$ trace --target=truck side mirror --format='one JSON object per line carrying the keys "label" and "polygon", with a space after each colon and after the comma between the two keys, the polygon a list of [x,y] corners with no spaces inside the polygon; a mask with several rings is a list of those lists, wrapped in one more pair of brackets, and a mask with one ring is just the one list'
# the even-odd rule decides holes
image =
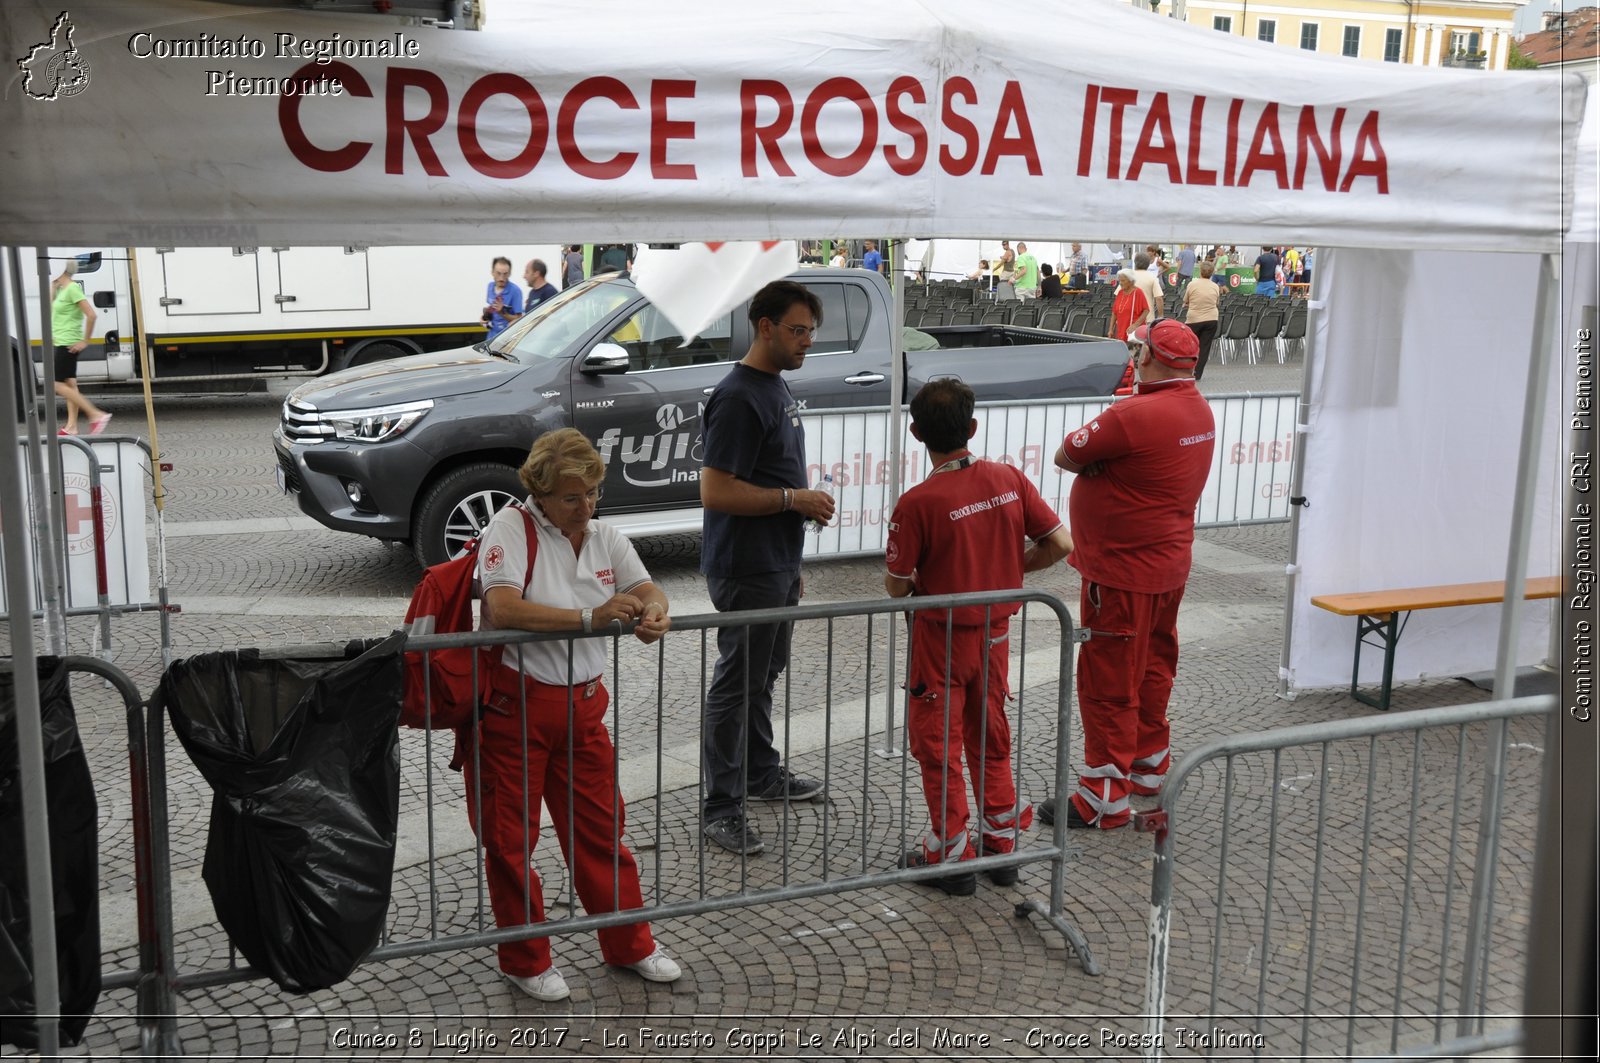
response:
{"label": "truck side mirror", "polygon": [[84,274],[96,272],[100,269],[102,261],[102,252],[91,252],[75,255],[75,274]]}
{"label": "truck side mirror", "polygon": [[98,309],[107,309],[116,307],[116,292],[108,290],[103,290],[93,293],[93,305]]}
{"label": "truck side mirror", "polygon": [[629,357],[627,351],[617,343],[603,342],[598,344],[587,354],[582,363],[580,371],[587,373],[596,373],[624,371],[629,367]]}

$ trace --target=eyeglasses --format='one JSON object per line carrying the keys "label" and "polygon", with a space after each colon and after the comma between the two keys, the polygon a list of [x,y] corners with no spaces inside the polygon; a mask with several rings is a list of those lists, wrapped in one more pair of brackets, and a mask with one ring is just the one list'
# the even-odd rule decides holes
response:
{"label": "eyeglasses", "polygon": [[802,325],[773,321],[774,327],[788,329],[795,339],[808,337],[815,339],[818,329]]}
{"label": "eyeglasses", "polygon": [[597,504],[603,496],[603,487],[597,486],[580,495],[576,494],[562,496],[555,500],[559,503],[570,508],[575,508],[582,503],[586,502],[592,505]]}

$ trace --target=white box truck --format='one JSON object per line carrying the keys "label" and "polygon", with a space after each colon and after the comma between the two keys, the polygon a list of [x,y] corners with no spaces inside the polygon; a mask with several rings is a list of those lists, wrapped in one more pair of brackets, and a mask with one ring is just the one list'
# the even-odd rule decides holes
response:
{"label": "white box truck", "polygon": [[[153,381],[179,383],[214,379],[312,375],[384,359],[474,344],[486,336],[481,316],[493,258],[502,255],[512,260],[512,280],[525,294],[524,267],[533,258],[546,262],[551,283],[561,287],[560,247],[504,244],[478,246],[45,248],[48,275],[57,276],[68,258],[81,262],[76,275],[98,314],[94,341],[79,359],[79,382],[117,382],[137,379],[142,371],[136,348],[141,324],[151,357]],[[37,372],[42,348],[35,249],[22,249],[29,340]]]}

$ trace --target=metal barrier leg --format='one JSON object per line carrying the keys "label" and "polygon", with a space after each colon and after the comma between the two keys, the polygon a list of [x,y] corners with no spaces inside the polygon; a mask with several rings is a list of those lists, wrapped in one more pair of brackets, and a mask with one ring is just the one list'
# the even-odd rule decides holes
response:
{"label": "metal barrier leg", "polygon": [[1088,631],[1071,627],[1071,619],[1063,613],[1063,623],[1069,626],[1063,632],[1058,679],[1057,746],[1055,790],[1058,808],[1053,827],[1052,843],[1055,851],[1051,863],[1050,895],[1048,907],[1034,899],[1017,905],[1015,913],[1018,918],[1024,918],[1031,913],[1040,915],[1065,937],[1085,973],[1094,976],[1102,974],[1102,968],[1089,949],[1086,937],[1064,914],[1066,862],[1066,808],[1064,802],[1069,799],[1069,776],[1071,743],[1069,730],[1071,707],[1073,646],[1089,637]]}
{"label": "metal barrier leg", "polygon": [[162,714],[150,711],[146,709],[150,867],[153,895],[150,916],[153,922],[152,967],[147,977],[146,990],[140,994],[141,1051],[144,1055],[160,1058],[179,1057],[183,1051],[176,1024],[176,965],[174,951],[170,841],[167,834],[168,806],[164,719]]}

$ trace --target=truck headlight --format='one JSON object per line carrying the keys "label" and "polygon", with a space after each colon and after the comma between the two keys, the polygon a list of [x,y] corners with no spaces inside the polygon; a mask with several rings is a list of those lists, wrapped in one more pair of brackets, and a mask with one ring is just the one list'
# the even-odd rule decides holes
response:
{"label": "truck headlight", "polygon": [[365,409],[342,411],[321,411],[320,422],[331,429],[334,438],[342,441],[377,442],[401,435],[422,418],[435,405],[430,399]]}

